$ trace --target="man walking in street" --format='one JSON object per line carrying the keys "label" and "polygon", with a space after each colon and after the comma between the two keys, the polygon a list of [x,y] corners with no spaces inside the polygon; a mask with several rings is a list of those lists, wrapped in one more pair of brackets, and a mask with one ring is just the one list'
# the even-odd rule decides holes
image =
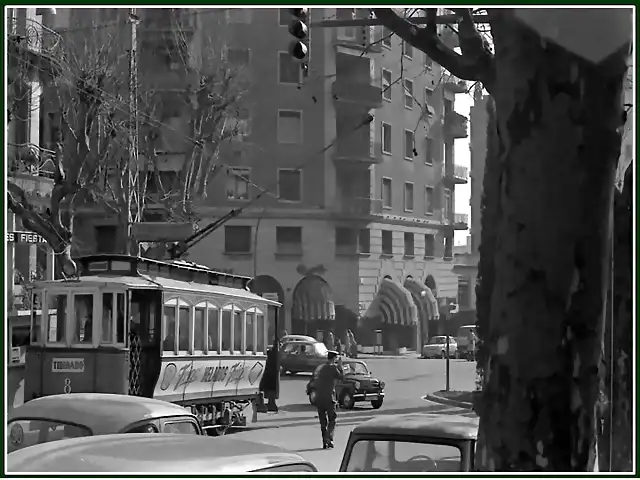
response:
{"label": "man walking in street", "polygon": [[327,357],[327,362],[319,366],[314,373],[314,381],[316,392],[316,405],[318,413],[323,443],[323,449],[334,448],[333,437],[337,419],[335,391],[336,381],[343,380],[343,371],[342,360],[335,351],[329,351]]}

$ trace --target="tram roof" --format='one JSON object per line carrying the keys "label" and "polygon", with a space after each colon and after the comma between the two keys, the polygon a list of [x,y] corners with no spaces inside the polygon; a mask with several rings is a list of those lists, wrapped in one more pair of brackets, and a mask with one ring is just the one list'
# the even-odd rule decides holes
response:
{"label": "tram roof", "polygon": [[107,275],[101,276],[95,275],[93,276],[84,276],[74,280],[58,280],[33,282],[36,288],[53,288],[57,287],[72,288],[76,286],[86,286],[105,287],[111,285],[121,285],[131,289],[140,289],[163,290],[177,292],[199,293],[209,295],[218,295],[239,300],[245,300],[277,307],[281,306],[280,302],[273,301],[246,290],[218,285],[209,285],[201,283],[184,281],[161,277],[153,277],[145,275],[135,276],[117,276]]}

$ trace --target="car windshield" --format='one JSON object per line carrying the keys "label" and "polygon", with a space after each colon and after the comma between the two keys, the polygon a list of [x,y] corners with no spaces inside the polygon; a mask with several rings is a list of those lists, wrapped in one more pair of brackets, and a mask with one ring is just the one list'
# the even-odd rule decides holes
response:
{"label": "car windshield", "polygon": [[328,350],[326,346],[322,343],[318,342],[319,343],[314,344],[315,348],[317,354],[321,356],[326,356],[328,352]]}
{"label": "car windshield", "polygon": [[449,445],[416,442],[361,440],[354,443],[346,468],[346,472],[453,472],[462,470],[461,452],[457,447]]}
{"label": "car windshield", "polygon": [[359,375],[357,374],[365,375],[369,374],[368,370],[365,364],[358,362],[351,362],[347,363],[344,363],[343,368],[345,374],[352,374]]}
{"label": "car windshield", "polygon": [[9,453],[27,447],[39,444],[60,440],[87,436],[91,436],[92,432],[88,428],[64,423],[51,420],[43,420],[25,419],[23,420],[16,420],[9,422],[7,429],[8,433],[7,443]]}
{"label": "car windshield", "polygon": [[430,343],[435,344],[442,344],[446,343],[446,337],[444,336],[438,336],[432,338]]}

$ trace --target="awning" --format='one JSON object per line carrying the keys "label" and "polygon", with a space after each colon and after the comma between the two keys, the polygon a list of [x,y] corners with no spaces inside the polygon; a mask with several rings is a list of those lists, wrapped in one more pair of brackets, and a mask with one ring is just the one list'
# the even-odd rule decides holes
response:
{"label": "awning", "polygon": [[412,278],[409,278],[404,281],[404,286],[411,294],[417,308],[418,318],[426,320],[434,320],[439,318],[438,303],[430,288],[420,281]]}
{"label": "awning", "polygon": [[417,308],[412,297],[411,293],[400,284],[392,280],[383,279],[381,283],[378,291],[364,317],[374,317],[381,316],[384,323],[406,325],[413,325],[417,323]]}
{"label": "awning", "polygon": [[332,295],[332,291],[328,283],[318,275],[307,275],[298,283],[293,292],[292,309],[292,319],[308,321],[315,320],[335,320],[335,305]]}

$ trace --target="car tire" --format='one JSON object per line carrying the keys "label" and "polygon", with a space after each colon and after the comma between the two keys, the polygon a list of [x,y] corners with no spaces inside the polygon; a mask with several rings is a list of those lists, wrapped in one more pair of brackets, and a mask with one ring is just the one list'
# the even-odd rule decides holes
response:
{"label": "car tire", "polygon": [[315,406],[316,404],[316,394],[315,390],[311,390],[308,394],[308,397],[310,405]]}
{"label": "car tire", "polygon": [[355,401],[349,391],[345,391],[341,394],[340,399],[340,405],[345,409],[349,410],[353,409],[355,405]]}
{"label": "car tire", "polygon": [[373,409],[380,409],[383,404],[383,398],[379,398],[379,399],[371,401],[371,406],[372,404]]}

